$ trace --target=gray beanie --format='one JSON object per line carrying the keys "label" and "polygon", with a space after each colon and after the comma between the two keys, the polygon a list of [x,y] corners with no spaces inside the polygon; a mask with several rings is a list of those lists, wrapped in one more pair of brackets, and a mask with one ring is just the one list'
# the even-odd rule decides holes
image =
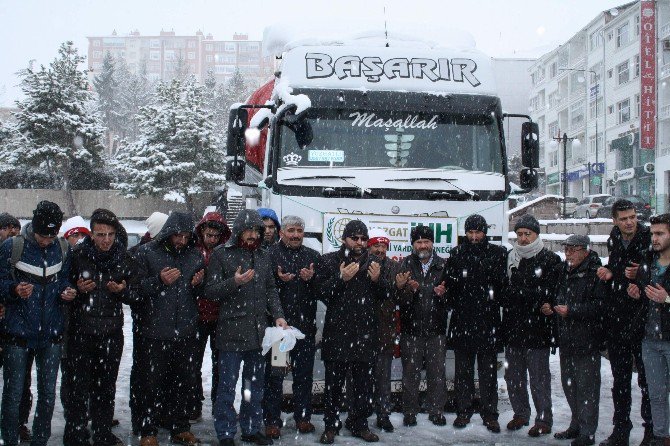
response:
{"label": "gray beanie", "polygon": [[529,214],[525,214],[519,218],[516,222],[514,226],[514,230],[515,232],[519,229],[523,228],[528,229],[534,232],[539,235],[541,231],[540,229],[540,225],[537,219],[533,216]]}

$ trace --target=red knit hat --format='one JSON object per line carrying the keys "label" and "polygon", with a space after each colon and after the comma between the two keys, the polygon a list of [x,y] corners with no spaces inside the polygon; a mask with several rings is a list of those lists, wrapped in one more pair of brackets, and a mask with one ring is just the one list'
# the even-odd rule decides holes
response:
{"label": "red knit hat", "polygon": [[63,236],[66,240],[67,239],[71,236],[77,234],[83,234],[91,236],[90,235],[90,230],[85,227],[74,227],[65,232]]}
{"label": "red knit hat", "polygon": [[369,238],[367,244],[368,248],[378,243],[383,243],[387,245],[387,248],[390,244],[390,239],[388,235],[384,230],[378,229],[373,229],[369,231]]}

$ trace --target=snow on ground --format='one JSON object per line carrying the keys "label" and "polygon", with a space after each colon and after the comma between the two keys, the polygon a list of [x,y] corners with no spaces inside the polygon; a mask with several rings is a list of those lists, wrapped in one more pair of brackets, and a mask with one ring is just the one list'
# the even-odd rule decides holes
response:
{"label": "snow on ground", "polygon": [[[478,414],[474,414],[471,425],[462,430],[455,430],[451,424],[455,418],[455,413],[447,413],[447,426],[437,427],[428,421],[426,413],[418,416],[418,426],[410,428],[402,426],[402,414],[393,412],[391,419],[396,429],[392,434],[381,432],[374,426],[375,416],[369,417],[371,430],[380,436],[379,445],[390,445],[411,444],[419,446],[442,445],[533,445],[541,444],[568,445],[569,442],[555,440],[552,435],[537,439],[530,438],[526,433],[528,428],[515,432],[508,432],[504,427],[513,415],[506,391],[506,385],[502,377],[499,381],[499,408],[502,431],[499,435],[491,433],[484,427]],[[130,414],[128,403],[132,345],[130,313],[126,310],[125,344],[117,385],[115,418],[120,419],[120,426],[114,428],[114,433],[128,445],[139,445],[139,439],[131,435]],[[203,410],[203,421],[193,425],[192,430],[201,440],[203,446],[217,445],[211,413],[210,391],[211,385],[211,359],[209,347],[205,354],[203,373],[206,400]],[[608,360],[603,358],[601,368],[602,380],[601,391],[600,420],[596,440],[601,441],[610,433],[613,410],[611,393],[612,379]],[[567,428],[570,418],[570,411],[564,397],[560,381],[559,358],[557,354],[551,356],[550,363],[552,374],[552,390],[554,409],[554,432]],[[292,415],[283,413],[282,417],[285,421],[282,438],[275,441],[274,445],[316,445],[323,430],[322,415],[315,415],[312,420],[317,428],[316,433],[304,435],[297,434]],[[632,418],[634,426],[631,437],[631,444],[639,444],[643,434],[642,421],[639,413],[640,395],[638,387],[634,384]],[[61,445],[64,426],[63,410],[59,399],[56,403],[52,424],[52,436],[48,445]],[[352,436],[344,429],[336,439],[335,445],[363,445],[363,441]],[[163,445],[169,444],[169,432],[160,429],[159,442]],[[36,386],[35,371],[33,367],[32,392],[36,397]],[[239,391],[235,406],[239,409]],[[347,417],[343,413],[342,422]],[[634,375],[633,383],[637,381]]]}

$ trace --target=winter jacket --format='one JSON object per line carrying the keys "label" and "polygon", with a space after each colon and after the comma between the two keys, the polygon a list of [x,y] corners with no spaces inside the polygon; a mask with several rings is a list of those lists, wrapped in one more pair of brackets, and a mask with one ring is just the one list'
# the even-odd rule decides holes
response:
{"label": "winter jacket", "polygon": [[[3,334],[6,340],[30,348],[41,348],[53,342],[60,342],[64,327],[63,307],[65,303],[60,296],[64,289],[71,285],[69,281],[70,261],[70,249],[63,260],[63,252],[58,240],[54,240],[47,248],[40,248],[35,239],[31,222],[22,229],[21,234],[24,238],[24,245],[20,260],[16,266],[15,272],[16,280],[13,279],[10,263],[14,238],[6,239],[0,247],[0,302],[5,306],[6,312],[5,316],[1,321]],[[20,282],[27,282],[33,285],[33,292],[26,300],[17,295],[15,289]]]}
{"label": "winter jacket", "polygon": [[394,353],[397,338],[396,325],[397,327],[396,311],[397,305],[395,295],[396,295],[395,278],[400,271],[401,265],[396,261],[387,257],[382,260],[381,266],[382,268],[382,274],[389,298],[379,301],[377,309],[379,345],[379,352]]}
{"label": "winter jacket", "polygon": [[608,242],[609,257],[607,268],[613,273],[613,279],[608,283],[609,287],[604,302],[604,310],[605,318],[604,325],[608,340],[615,343],[630,344],[638,344],[643,340],[647,313],[646,299],[631,299],[627,293],[628,284],[632,282],[625,278],[625,269],[632,263],[641,263],[650,251],[651,238],[650,229],[638,222],[637,231],[627,248],[624,247],[620,230],[616,226],[612,229]]}
{"label": "winter jacket", "polygon": [[[306,282],[300,278],[299,273],[302,268],[308,268],[312,265],[316,265],[320,256],[318,252],[303,245],[293,250],[280,241],[270,248],[269,253],[272,264],[272,271],[275,277],[284,316],[288,324],[297,328],[308,337],[313,338],[316,333],[316,317],[317,297],[314,287],[315,277]],[[282,272],[296,275],[290,282],[285,282],[278,277],[278,267],[282,267]]]}
{"label": "winter jacket", "polygon": [[[220,243],[222,244],[227,242],[231,235],[231,231],[224,217],[217,212],[207,212],[197,225],[195,230],[196,236],[196,245],[203,256],[206,267],[214,249],[208,249],[205,244],[202,235],[207,223],[212,222],[216,222],[222,226]],[[207,299],[203,296],[199,296],[197,301],[200,320],[206,322],[214,322],[218,320],[219,304],[218,302]]]}
{"label": "winter jacket", "polygon": [[[218,246],[212,254],[207,270],[207,279],[204,297],[220,303],[216,340],[217,348],[221,351],[245,351],[261,349],[265,329],[268,325],[268,315],[275,319],[284,317],[277,290],[269,254],[260,248],[249,250],[238,246],[240,235],[247,229],[264,226],[256,210],[245,210],[239,213],[233,224],[232,236],[225,245]],[[255,272],[254,278],[246,284],[238,286],[235,282],[234,275],[239,266],[244,273],[252,268]]]}
{"label": "winter jacket", "polygon": [[[340,250],[322,256],[316,267],[317,283],[320,298],[327,308],[325,319],[321,352],[321,358],[326,361],[357,362],[372,363],[378,350],[378,326],[377,313],[378,301],[388,299],[390,284],[386,283],[382,275],[377,283],[369,279],[367,271],[371,260],[380,260],[373,258],[366,252],[357,260],[345,255],[345,249],[343,245]],[[360,264],[360,269],[354,277],[345,283],[340,276],[340,265],[343,261],[347,265],[355,261]]]}
{"label": "winter jacket", "polygon": [[577,354],[581,355],[596,353],[600,350],[603,338],[602,325],[602,304],[606,286],[596,275],[597,270],[601,265],[601,261],[596,252],[591,251],[588,257],[577,267],[571,270],[565,261],[556,266],[557,285],[555,291],[555,305],[567,305],[568,311],[566,318],[554,314],[558,328],[558,343],[562,354]]}
{"label": "winter jacket", "polygon": [[[185,248],[177,251],[170,242],[170,236],[182,232],[192,232],[194,225],[192,217],[187,213],[174,212],[169,217],[162,229],[153,241],[141,246],[137,253],[138,279],[138,291],[142,302],[138,305],[137,324],[138,333],[143,337],[167,341],[181,339],[196,335],[198,311],[197,313],[196,297],[201,286],[192,287],[191,282],[195,274],[204,268],[204,262],[202,256],[195,246],[193,236]],[[181,276],[171,285],[164,284],[160,277],[161,271],[166,267],[180,269]]]}
{"label": "winter jacket", "polygon": [[485,238],[482,242],[474,244],[467,241],[453,249],[446,265],[447,302],[452,311],[448,330],[448,344],[450,348],[471,351],[501,351],[503,343],[501,331],[501,314],[500,309],[506,282],[506,268],[507,252],[505,248],[489,243]]}
{"label": "winter jacket", "polygon": [[555,302],[556,266],[561,263],[560,256],[544,248],[534,257],[527,259],[521,259],[517,268],[513,268],[511,276],[508,280],[506,290],[503,296],[503,334],[506,346],[537,349],[555,346],[555,325],[552,317],[543,315],[540,310],[543,304]]}
{"label": "winter jacket", "polygon": [[400,272],[411,272],[411,278],[419,283],[419,288],[414,293],[408,284],[401,290],[395,289],[396,301],[399,307],[401,320],[402,335],[427,336],[446,335],[448,310],[446,295],[438,296],[434,293],[434,287],[438,286],[444,279],[445,260],[433,252],[431,262],[428,273],[424,276],[420,260],[417,255],[412,254],[404,258],[400,267]]}
{"label": "winter jacket", "polygon": [[[92,291],[85,293],[78,292],[77,297],[68,305],[70,310],[68,333],[73,334],[81,334],[99,336],[107,336],[122,333],[124,318],[122,304],[138,304],[140,300],[136,284],[137,276],[137,268],[131,254],[127,252],[127,235],[117,229],[116,241],[108,252],[101,252],[96,249],[91,238],[87,237],[73,249],[71,270],[70,271],[71,283],[76,284],[79,278],[95,281],[96,286]],[[121,293],[112,293],[106,288],[109,281],[119,282],[126,281],[126,287]]]}
{"label": "winter jacket", "polygon": [[[644,291],[645,287],[653,282],[652,277],[652,268],[657,259],[658,254],[651,251],[646,254],[640,266],[635,282],[641,291],[641,296],[639,300],[643,302],[645,307],[645,325],[646,323],[646,315],[649,310],[649,306],[652,306],[652,311],[655,307],[660,312],[660,316],[661,327],[660,325],[661,338],[665,341],[670,340],[670,303],[660,303],[651,302]],[[670,291],[670,266],[664,274],[660,284],[666,291]]]}

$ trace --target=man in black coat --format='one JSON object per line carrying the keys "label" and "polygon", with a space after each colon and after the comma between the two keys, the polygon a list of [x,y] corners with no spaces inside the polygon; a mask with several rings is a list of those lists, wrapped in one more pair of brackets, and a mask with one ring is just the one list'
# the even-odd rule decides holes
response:
{"label": "man in black coat", "polygon": [[612,393],[614,406],[613,422],[614,428],[610,437],[601,443],[602,446],[613,446],[628,445],[632,423],[630,419],[631,403],[631,382],[634,364],[638,372],[638,384],[642,392],[641,411],[645,433],[643,444],[649,444],[653,430],[650,401],[646,383],[645,370],[641,349],[646,317],[646,306],[644,300],[637,300],[629,298],[627,291],[628,286],[635,278],[639,264],[650,250],[651,238],[649,229],[637,221],[636,211],[632,202],[622,199],[616,201],[612,207],[613,228],[608,240],[609,258],[608,265],[599,269],[598,276],[609,285],[604,302],[606,345],[612,371],[613,381]]}
{"label": "man in black coat", "polygon": [[502,343],[500,307],[506,280],[506,266],[507,252],[505,248],[489,243],[486,236],[488,227],[485,218],[476,214],[468,217],[465,222],[466,241],[452,250],[448,260],[445,277],[446,281],[449,305],[452,310],[447,339],[449,347],[454,349],[455,359],[455,379],[454,386],[456,394],[457,416],[454,422],[454,427],[463,428],[467,426],[474,411],[473,404],[475,391],[474,374],[475,359],[478,367],[480,398],[481,405],[480,414],[487,429],[495,433],[500,433],[500,426],[498,422],[497,353],[502,350]]}
{"label": "man in black coat", "polygon": [[554,305],[547,303],[542,306],[542,313],[548,316],[556,315],[558,328],[557,333],[560,346],[560,365],[562,386],[571,411],[571,421],[567,430],[555,434],[556,439],[573,439],[571,446],[586,446],[594,444],[598,422],[600,387],[600,347],[602,335],[601,315],[604,290],[604,283],[598,279],[596,272],[602,263],[596,252],[589,250],[590,241],[588,236],[580,235],[572,235],[564,241],[566,261],[556,267],[558,271]]}
{"label": "man in black coat", "polygon": [[435,425],[442,426],[447,423],[443,414],[446,397],[446,378],[445,373],[447,306],[445,291],[444,274],[445,261],[437,255],[433,248],[434,236],[433,228],[422,225],[413,228],[410,234],[412,246],[412,253],[404,259],[400,267],[401,272],[396,276],[396,297],[400,311],[402,331],[401,336],[403,400],[403,425],[408,426],[416,426],[419,409],[419,388],[422,366],[425,361],[427,387],[426,402],[429,419]]}
{"label": "man in black coat", "polygon": [[[204,259],[195,246],[193,217],[188,213],[173,212],[168,218],[160,232],[153,241],[142,246],[137,255],[139,274],[138,288],[142,302],[138,305],[137,324],[137,359],[145,363],[137,369],[138,386],[142,394],[140,400],[142,419],[140,446],[157,446],[157,415],[162,411],[166,417],[164,421],[170,429],[172,442],[189,446],[196,444],[200,441],[191,433],[188,416],[189,394],[195,386],[196,374],[195,370],[197,346],[196,336],[198,312],[196,300],[204,278]],[[173,384],[166,387],[168,376]]]}
{"label": "man in black coat", "polygon": [[[314,432],[315,428],[311,421],[312,409],[311,405],[315,346],[317,297],[314,287],[314,268],[320,256],[318,252],[303,245],[305,222],[300,216],[283,216],[279,232],[280,240],[269,248],[270,259],[285,319],[289,325],[296,328],[305,334],[305,338],[297,341],[295,346],[289,353],[293,383],[293,400],[294,418],[297,430],[302,434]],[[284,376],[273,371],[270,359],[272,353],[268,353],[267,358],[265,388],[263,402],[266,436],[276,439],[280,437],[282,424],[281,416],[281,405],[283,397],[283,384]]]}
{"label": "man in black coat", "polygon": [[316,267],[317,283],[321,299],[327,307],[321,352],[325,367],[324,416],[325,430],[319,441],[324,444],[332,444],[341,426],[339,415],[343,394],[343,388],[347,372],[351,373],[351,394],[355,397],[350,402],[348,416],[345,425],[354,435],[368,442],[375,442],[379,440],[378,436],[369,430],[367,418],[372,414],[372,396],[375,356],[377,349],[377,310],[378,300],[387,299],[387,286],[383,282],[379,260],[368,255],[366,245],[369,237],[367,227],[361,220],[352,220],[345,226],[342,237],[343,244],[339,250],[322,256]]}
{"label": "man in black coat", "polygon": [[64,413],[66,420],[64,435],[65,444],[73,446],[89,444],[88,420],[90,415],[94,444],[102,446],[113,446],[125,444],[111,432],[117,379],[124,342],[123,333],[124,318],[122,304],[132,304],[138,301],[137,289],[133,285],[137,275],[136,266],[127,250],[127,234],[115,214],[105,209],[98,209],[93,212],[90,223],[91,233],[74,247],[70,274],[72,283],[76,283],[79,293],[75,300],[70,304],[70,315],[68,331],[68,354],[63,363],[63,379],[70,390]]}
{"label": "man in black coat", "polygon": [[551,433],[553,418],[551,395],[551,374],[549,366],[550,348],[554,346],[554,317],[544,315],[541,311],[542,305],[553,302],[553,293],[556,283],[555,268],[561,261],[559,256],[545,248],[541,238],[539,222],[532,215],[523,215],[515,224],[514,228],[517,238],[512,250],[508,253],[507,274],[509,279],[503,302],[503,332],[506,348],[505,353],[507,364],[505,378],[514,414],[513,418],[507,425],[507,430],[518,430],[528,425],[531,413],[528,391],[528,375],[530,379],[530,386],[536,411],[535,423],[528,433],[532,438]]}

